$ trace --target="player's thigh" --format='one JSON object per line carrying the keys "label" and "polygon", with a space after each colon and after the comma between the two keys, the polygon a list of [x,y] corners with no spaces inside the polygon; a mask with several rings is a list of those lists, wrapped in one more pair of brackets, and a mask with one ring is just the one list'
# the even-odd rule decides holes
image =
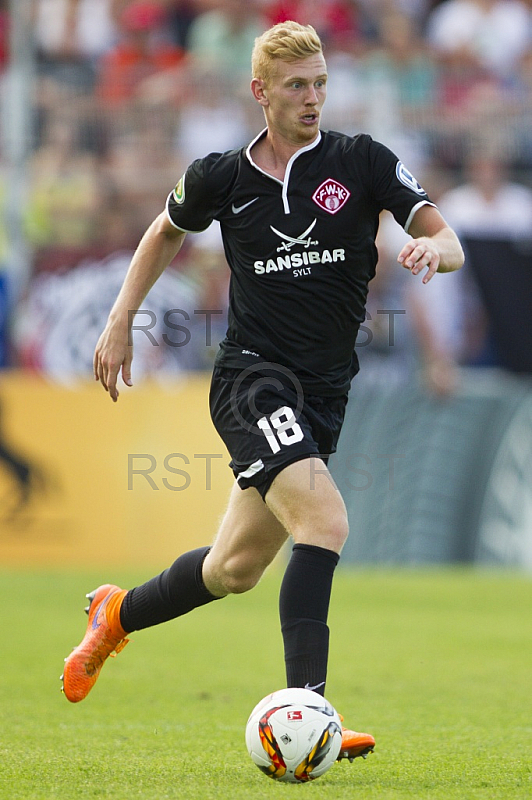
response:
{"label": "player's thigh", "polygon": [[310,544],[333,550],[339,553],[348,535],[348,522],[346,508],[342,497],[325,463],[319,457],[310,457],[289,465],[276,476],[265,498],[267,506],[296,542]]}
{"label": "player's thigh", "polygon": [[[241,372],[235,369],[217,368],[213,373],[210,397],[211,417],[231,456],[230,466],[241,489],[255,488],[262,497],[266,495],[276,475],[290,463],[319,453],[320,441],[315,432],[321,427],[322,421],[313,409],[288,381],[284,382],[272,377],[268,370],[241,380]],[[325,449],[324,454],[334,450]]]}
{"label": "player's thigh", "polygon": [[286,529],[267,506],[254,488],[242,490],[235,481],[230,497],[229,503],[211,550],[204,562],[203,577],[206,584],[211,591],[216,587],[231,592],[241,592],[251,588],[257,583],[267,566],[272,562],[288,536]]}

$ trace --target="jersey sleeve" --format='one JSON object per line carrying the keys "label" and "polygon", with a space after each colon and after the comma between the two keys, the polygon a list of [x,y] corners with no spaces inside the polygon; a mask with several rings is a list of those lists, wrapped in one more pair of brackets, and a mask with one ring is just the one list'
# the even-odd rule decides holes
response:
{"label": "jersey sleeve", "polygon": [[194,161],[188,168],[168,197],[166,207],[167,214],[172,224],[181,230],[193,233],[202,231],[209,227],[215,216],[218,204],[217,199],[218,194],[215,190],[211,174],[212,156]]}
{"label": "jersey sleeve", "polygon": [[399,158],[388,148],[384,145],[371,140],[369,148],[370,169],[372,177],[374,197],[381,211],[385,209],[391,212],[396,220],[407,232],[415,213],[421,206],[426,204],[434,206],[423,188]]}

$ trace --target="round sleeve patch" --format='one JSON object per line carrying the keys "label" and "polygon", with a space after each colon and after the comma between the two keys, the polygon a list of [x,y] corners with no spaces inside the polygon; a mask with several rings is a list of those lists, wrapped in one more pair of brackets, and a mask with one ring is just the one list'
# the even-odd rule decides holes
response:
{"label": "round sleeve patch", "polygon": [[423,188],[408,169],[405,166],[400,160],[396,167],[396,175],[400,182],[408,188],[420,195],[425,195],[426,193]]}

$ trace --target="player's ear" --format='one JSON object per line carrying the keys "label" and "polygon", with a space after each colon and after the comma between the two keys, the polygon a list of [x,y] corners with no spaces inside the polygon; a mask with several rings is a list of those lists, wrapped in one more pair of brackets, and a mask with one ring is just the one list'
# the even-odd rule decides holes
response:
{"label": "player's ear", "polygon": [[267,92],[264,80],[259,78],[253,78],[251,82],[251,91],[253,95],[257,102],[263,106],[267,106],[269,103],[267,96]]}

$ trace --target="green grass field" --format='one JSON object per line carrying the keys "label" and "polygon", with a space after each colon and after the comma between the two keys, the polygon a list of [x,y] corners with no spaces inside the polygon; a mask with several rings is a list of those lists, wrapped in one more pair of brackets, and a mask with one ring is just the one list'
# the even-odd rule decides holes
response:
{"label": "green grass field", "polygon": [[276,607],[279,576],[275,570],[249,595],[226,599],[163,626],[134,634],[126,650],[105,666],[96,688],[82,704],[70,705],[59,692],[63,658],[82,636],[86,618],[82,611],[85,592],[110,579],[128,586],[149,576],[115,571],[69,574],[2,570],[1,578],[2,640],[0,695],[0,798],[117,798],[186,798],[190,800],[311,797],[326,800],[334,798],[456,800],[532,797],[532,629],[531,622],[532,580],[523,576],[458,570],[430,571],[338,571],[331,612],[332,644],[327,696],[351,726],[375,734],[378,749],[369,759],[335,765],[323,778],[303,786],[276,784],[253,766],[244,747],[244,728],[249,711],[262,696],[285,685]]}

